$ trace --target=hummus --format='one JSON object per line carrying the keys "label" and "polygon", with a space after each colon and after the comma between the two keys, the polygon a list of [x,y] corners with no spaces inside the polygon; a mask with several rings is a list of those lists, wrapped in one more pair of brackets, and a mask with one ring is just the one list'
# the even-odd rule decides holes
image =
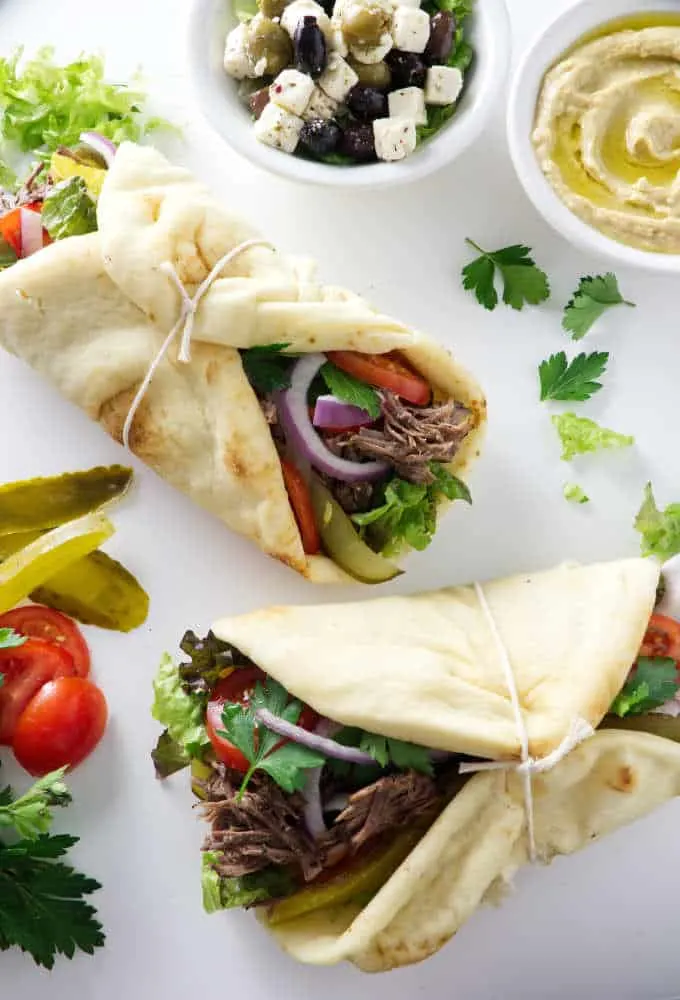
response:
{"label": "hummus", "polygon": [[628,245],[650,251],[680,254],[680,22],[633,29],[615,30],[579,45],[549,70],[544,79],[538,101],[532,139],[542,170],[559,196],[576,215],[608,236]]}

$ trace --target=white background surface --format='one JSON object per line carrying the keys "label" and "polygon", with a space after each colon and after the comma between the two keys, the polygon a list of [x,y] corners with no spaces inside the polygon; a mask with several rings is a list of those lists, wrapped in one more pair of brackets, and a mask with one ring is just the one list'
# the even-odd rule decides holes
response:
{"label": "white background surface", "polygon": [[[646,480],[652,478],[660,501],[680,500],[677,281],[618,271],[622,289],[639,307],[614,309],[581,346],[613,352],[604,390],[580,411],[638,439],[635,450],[563,464],[546,405],[538,403],[536,366],[544,356],[571,345],[560,329],[560,310],[581,274],[606,271],[606,262],[584,258],[547,229],[524,197],[506,155],[502,106],[486,136],[453,167],[416,187],[371,195],[303,189],[258,173],[226,150],[194,113],[183,74],[187,0],[57,0],[0,0],[0,40],[5,55],[17,44],[55,43],[64,58],[101,48],[108,54],[109,76],[125,78],[143,64],[156,109],[185,125],[185,140],[173,153],[252,218],[285,249],[316,255],[327,278],[367,294],[377,305],[450,344],[481,381],[489,397],[490,431],[483,457],[471,477],[475,505],[451,512],[429,551],[415,558],[396,588],[410,590],[550,564],[565,558],[592,560],[636,553],[639,542],[631,524]],[[96,676],[106,691],[113,717],[104,744],[70,779],[77,803],[58,818],[60,829],[81,833],[77,862],[105,884],[96,901],[108,934],[107,947],[95,957],[61,962],[49,976],[18,953],[0,955],[0,996],[37,1000],[163,1000],[240,995],[255,1000],[324,996],[324,1000],[414,1000],[419,997],[470,1000],[658,1000],[680,994],[679,801],[573,858],[520,874],[515,895],[501,909],[480,911],[439,955],[418,967],[373,978],[345,966],[328,970],[300,967],[280,953],[250,917],[240,914],[202,915],[198,876],[201,833],[182,775],[164,787],[155,783],[148,754],[158,732],[149,715],[150,683],[160,652],[173,649],[186,626],[205,629],[215,617],[272,602],[331,599],[263,557],[142,469],[133,495],[114,516],[120,530],[108,548],[134,570],[152,594],[149,624],[130,637],[90,631]],[[122,451],[18,362],[0,358],[1,471],[3,481],[125,459]],[[460,286],[466,234],[491,248],[523,240],[553,278],[550,304],[518,315],[502,307],[489,315]],[[510,0],[516,56],[542,22],[565,3]],[[594,501],[583,508],[567,504],[560,493],[566,479],[581,482]],[[24,780],[8,761],[2,772],[20,784]]]}

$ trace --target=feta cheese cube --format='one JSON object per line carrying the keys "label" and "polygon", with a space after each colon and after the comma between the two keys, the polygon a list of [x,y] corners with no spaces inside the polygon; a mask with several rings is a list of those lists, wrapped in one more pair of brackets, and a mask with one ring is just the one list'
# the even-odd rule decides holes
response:
{"label": "feta cheese cube", "polygon": [[314,16],[319,27],[329,43],[332,37],[331,22],[321,5],[312,0],[294,0],[284,8],[280,21],[281,25],[293,39],[298,23],[305,16]]}
{"label": "feta cheese cube", "polygon": [[299,136],[303,123],[303,119],[270,102],[264,109],[258,120],[254,123],[254,132],[256,137],[260,142],[288,153],[293,153],[298,145]]}
{"label": "feta cheese cube", "polygon": [[425,100],[427,104],[438,105],[448,105],[454,103],[459,96],[463,85],[463,75],[458,68],[436,65],[429,68],[427,72],[425,88]]}
{"label": "feta cheese cube", "polygon": [[297,116],[302,116],[309,103],[315,87],[311,77],[294,69],[285,69],[275,79],[269,89],[270,101]]}
{"label": "feta cheese cube", "polygon": [[424,125],[427,121],[424,90],[417,87],[409,87],[397,90],[388,93],[389,116],[393,118],[402,117],[413,119],[417,125]]}
{"label": "feta cheese cube", "polygon": [[391,117],[374,120],[373,125],[376,156],[383,161],[396,161],[404,158],[416,149],[416,126],[413,119],[401,117]]}
{"label": "feta cheese cube", "polygon": [[326,95],[319,87],[315,87],[307,107],[302,116],[304,120],[320,119],[327,120],[331,118],[336,114],[338,107],[338,103]]}
{"label": "feta cheese cube", "polygon": [[358,61],[365,64],[375,64],[383,60],[393,47],[393,42],[391,34],[385,31],[377,45],[368,47],[355,45],[351,47],[352,56]]}
{"label": "feta cheese cube", "polygon": [[428,14],[422,10],[404,6],[398,6],[394,13],[392,24],[392,35],[395,48],[408,52],[422,53],[425,49],[430,35],[430,19]]}
{"label": "feta cheese cube", "polygon": [[252,76],[253,68],[249,56],[246,40],[246,24],[240,24],[227,35],[223,64],[228,75],[237,80],[242,80]]}
{"label": "feta cheese cube", "polygon": [[336,53],[330,53],[326,68],[317,81],[319,86],[327,96],[338,102],[343,101],[350,90],[358,81],[358,76],[343,58]]}
{"label": "feta cheese cube", "polygon": [[333,24],[331,26],[331,34],[329,42],[329,46],[330,50],[337,53],[342,57],[346,57],[348,54],[348,47],[341,29]]}

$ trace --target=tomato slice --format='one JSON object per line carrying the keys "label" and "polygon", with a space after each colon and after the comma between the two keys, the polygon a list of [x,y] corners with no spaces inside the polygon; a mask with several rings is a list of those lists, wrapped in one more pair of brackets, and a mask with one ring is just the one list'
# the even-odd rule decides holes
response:
{"label": "tomato slice", "polygon": [[[42,208],[42,202],[36,202],[22,206],[18,206],[0,217],[0,235],[12,248],[19,258],[22,254],[21,221],[21,207],[35,212],[40,213]],[[52,241],[47,232],[43,229],[43,247]]]}
{"label": "tomato slice", "polygon": [[78,676],[87,677],[90,671],[90,653],[85,640],[75,622],[60,612],[39,604],[34,604],[16,608],[0,616],[0,628],[8,627],[25,636],[40,639],[65,649],[72,656],[75,672]]}
{"label": "tomato slice", "polygon": [[13,648],[0,650],[0,671],[4,676],[4,682],[0,690],[0,744],[11,745],[18,719],[28,704],[45,683],[54,679],[73,676],[75,672],[74,660],[69,651],[61,647],[37,638],[29,638],[23,645]]}
{"label": "tomato slice", "polygon": [[654,613],[651,618],[640,649],[640,656],[647,657],[668,657],[680,662],[680,623],[674,619],[665,615]]}
{"label": "tomato slice", "polygon": [[364,354],[352,351],[335,351],[327,353],[328,359],[340,369],[373,386],[388,389],[409,402],[418,405],[425,405],[431,400],[431,388],[428,382],[411,368],[396,351],[380,354]]}
{"label": "tomato slice", "polygon": [[31,700],[20,716],[15,727],[12,746],[18,763],[33,776],[40,776],[64,766],[74,767],[87,757],[99,743],[106,727],[108,712],[106,700],[98,687],[84,677],[60,677],[45,684]]}
{"label": "tomato slice", "polygon": [[[266,675],[258,668],[237,668],[231,675],[218,683],[212,693],[207,707],[206,718],[206,726],[209,738],[216,754],[228,767],[241,773],[246,773],[250,765],[245,756],[227,739],[218,735],[218,730],[223,730],[222,713],[225,703],[247,705],[251,694],[257,683],[266,684]],[[310,708],[305,706],[297,723],[306,730],[313,730],[318,720],[318,715]],[[287,741],[282,740],[280,746]]]}
{"label": "tomato slice", "polygon": [[284,482],[300,533],[305,554],[309,555],[318,554],[321,546],[319,532],[316,524],[312,502],[309,490],[299,470],[288,459],[281,459],[281,463]]}

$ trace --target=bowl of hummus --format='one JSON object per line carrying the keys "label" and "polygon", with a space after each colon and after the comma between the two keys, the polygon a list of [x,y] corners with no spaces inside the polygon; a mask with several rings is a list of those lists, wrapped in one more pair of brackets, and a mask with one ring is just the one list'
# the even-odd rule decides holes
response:
{"label": "bowl of hummus", "polygon": [[511,155],[520,180],[532,201],[550,224],[577,245],[617,258],[621,262],[663,271],[680,271],[680,4],[675,0],[584,0],[558,17],[524,54],[512,84],[508,113],[508,135]]}

